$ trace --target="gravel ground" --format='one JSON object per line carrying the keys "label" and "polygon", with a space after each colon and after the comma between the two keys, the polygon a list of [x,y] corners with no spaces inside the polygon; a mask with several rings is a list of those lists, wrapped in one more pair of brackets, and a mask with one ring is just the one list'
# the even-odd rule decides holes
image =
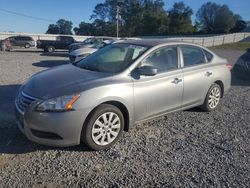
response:
{"label": "gravel ground", "polygon": [[[124,133],[122,139],[114,146],[108,150],[97,152],[88,151],[83,145],[69,148],[55,148],[38,145],[27,140],[17,128],[13,114],[13,101],[19,86],[30,76],[36,72],[51,67],[67,63],[67,58],[63,52],[58,52],[51,56],[35,50],[20,50],[15,52],[0,52],[0,187],[95,187],[250,187],[250,92],[250,83],[234,78],[230,92],[224,98],[216,111],[208,113],[195,109],[170,114],[145,123],[134,126],[129,133]],[[216,50],[218,54],[229,59],[233,63],[245,52]]]}

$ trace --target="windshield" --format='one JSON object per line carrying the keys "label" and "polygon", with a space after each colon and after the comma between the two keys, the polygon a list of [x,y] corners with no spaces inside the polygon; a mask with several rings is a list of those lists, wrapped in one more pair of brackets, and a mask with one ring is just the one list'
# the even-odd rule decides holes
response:
{"label": "windshield", "polygon": [[140,56],[148,49],[147,47],[129,44],[117,44],[119,43],[115,44],[109,45],[101,49],[75,64],[77,65],[75,66],[85,69],[93,71],[112,73],[117,73],[122,71],[130,65]]}
{"label": "windshield", "polygon": [[85,44],[89,44],[93,39],[92,38],[88,38],[84,40],[83,43]]}

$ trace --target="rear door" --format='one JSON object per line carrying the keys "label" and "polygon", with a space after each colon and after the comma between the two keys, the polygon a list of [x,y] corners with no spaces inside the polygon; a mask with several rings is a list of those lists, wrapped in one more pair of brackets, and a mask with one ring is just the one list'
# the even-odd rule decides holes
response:
{"label": "rear door", "polygon": [[139,67],[144,66],[152,66],[158,69],[158,74],[154,76],[145,76],[133,77],[134,89],[134,95],[135,121],[139,121],[159,115],[168,111],[174,110],[181,107],[183,90],[183,77],[182,70],[179,68],[177,48],[176,46],[168,46],[156,50],[143,60]]}
{"label": "rear door", "polygon": [[181,48],[182,60],[182,65],[184,77],[184,82],[183,103],[183,107],[193,106],[197,105],[202,104],[205,98],[207,92],[211,84],[213,76],[213,72],[205,56],[203,49],[195,46],[189,45],[183,45],[179,48]]}
{"label": "rear door", "polygon": [[22,36],[18,39],[20,39],[19,44],[19,46],[25,46],[27,39],[27,37],[22,37]]}

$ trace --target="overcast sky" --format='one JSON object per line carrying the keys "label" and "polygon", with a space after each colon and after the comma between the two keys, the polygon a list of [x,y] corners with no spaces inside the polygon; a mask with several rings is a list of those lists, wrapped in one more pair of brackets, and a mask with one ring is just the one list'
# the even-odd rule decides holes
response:
{"label": "overcast sky", "polygon": [[[33,0],[1,0],[0,5],[0,31],[30,32],[35,33],[45,33],[50,23],[54,23],[61,18],[73,21],[74,27],[78,26],[81,21],[90,22],[89,18],[93,11],[96,4],[105,1],[103,0],[41,0],[37,1]],[[234,13],[240,14],[245,20],[250,21],[250,0],[218,0],[216,1],[212,1],[221,4],[227,4]],[[183,0],[185,4],[189,6],[193,9],[194,13],[192,18],[194,21],[196,12],[200,7],[203,4],[207,2],[207,0]],[[165,9],[170,9],[173,5],[176,0],[164,0],[165,4]],[[15,15],[14,13],[30,16],[30,18],[19,15]],[[36,18],[42,18],[40,19],[34,19]],[[10,11],[9,13],[5,11]]]}

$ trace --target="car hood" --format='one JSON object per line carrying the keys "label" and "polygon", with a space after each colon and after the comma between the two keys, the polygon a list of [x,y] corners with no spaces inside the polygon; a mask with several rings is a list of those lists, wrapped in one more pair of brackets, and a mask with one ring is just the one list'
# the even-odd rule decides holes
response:
{"label": "car hood", "polygon": [[98,49],[87,47],[83,48],[81,48],[73,51],[73,52],[70,53],[70,55],[77,56],[84,54],[90,54],[96,51]]}
{"label": "car hood", "polygon": [[76,67],[76,66],[70,64],[68,65],[64,65],[43,71],[32,76],[27,82],[23,88],[24,92],[34,97],[42,99],[46,99],[64,95],[68,95],[80,92],[91,87],[94,87],[97,83],[101,84],[97,80],[104,80],[104,78],[113,76],[109,73],[105,73],[90,71]]}

